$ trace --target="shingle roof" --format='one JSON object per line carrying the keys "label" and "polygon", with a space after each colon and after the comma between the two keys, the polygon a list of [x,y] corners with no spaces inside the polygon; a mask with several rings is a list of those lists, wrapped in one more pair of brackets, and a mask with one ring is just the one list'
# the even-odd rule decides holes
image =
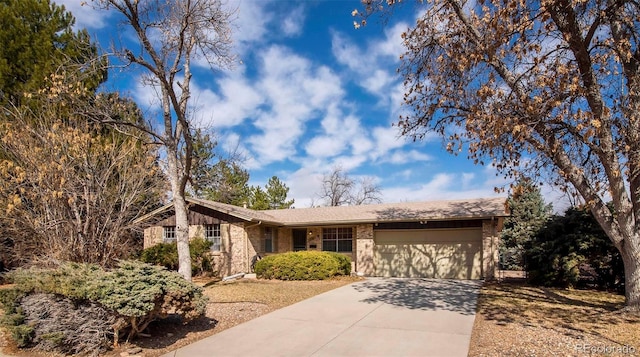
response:
{"label": "shingle roof", "polygon": [[296,225],[329,224],[379,222],[420,221],[433,220],[503,217],[508,215],[505,198],[485,198],[479,199],[392,203],[369,205],[309,208],[262,211],[285,225],[291,226]]}
{"label": "shingle roof", "polygon": [[190,197],[186,199],[189,203],[195,203],[241,219],[248,221],[260,221],[272,223],[279,223],[279,221],[268,213],[272,211],[260,211],[223,203],[201,199],[193,198]]}
{"label": "shingle roof", "polygon": [[[303,208],[259,211],[218,202],[188,197],[187,202],[200,205],[244,220],[284,226],[294,226],[361,223],[422,221],[433,220],[470,219],[497,217],[503,217],[508,215],[505,198],[488,198],[461,200],[392,203],[370,205],[327,207]],[[172,208],[172,204],[168,204],[136,220],[142,221]]]}

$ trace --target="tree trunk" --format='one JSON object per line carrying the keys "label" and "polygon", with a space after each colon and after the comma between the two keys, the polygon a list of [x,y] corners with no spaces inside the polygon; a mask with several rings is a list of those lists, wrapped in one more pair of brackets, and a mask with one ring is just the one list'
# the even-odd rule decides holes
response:
{"label": "tree trunk", "polygon": [[186,280],[191,281],[191,260],[189,248],[189,237],[188,232],[189,228],[188,221],[187,207],[184,194],[179,192],[174,191],[174,205],[176,217],[176,236],[179,267],[178,271]]}
{"label": "tree trunk", "polygon": [[191,260],[189,248],[189,226],[187,208],[184,189],[180,182],[180,172],[177,166],[177,159],[174,155],[174,150],[168,154],[168,161],[170,180],[171,184],[176,221],[176,225],[175,229],[178,257],[178,271],[186,280],[191,281]]}
{"label": "tree trunk", "polygon": [[625,279],[625,295],[627,308],[636,311],[640,311],[640,247],[637,243],[640,239],[637,234],[635,242],[629,239],[624,240],[624,245],[620,250],[624,265]]}

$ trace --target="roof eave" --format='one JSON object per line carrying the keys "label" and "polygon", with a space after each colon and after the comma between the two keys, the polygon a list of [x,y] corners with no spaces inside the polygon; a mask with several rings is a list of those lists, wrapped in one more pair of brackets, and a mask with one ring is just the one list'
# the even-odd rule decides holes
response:
{"label": "roof eave", "polygon": [[342,220],[305,221],[301,222],[298,221],[294,222],[283,222],[279,225],[286,227],[292,227],[322,225],[336,225],[359,224],[391,223],[404,222],[436,221],[461,220],[482,220],[508,216],[507,214],[501,213],[502,214],[497,214],[477,216],[438,217],[424,218],[410,218],[386,219],[382,220],[378,219]]}
{"label": "roof eave", "polygon": [[143,222],[152,217],[169,209],[173,207],[173,202],[166,204],[142,216],[135,219],[132,223],[134,224],[138,224]]}

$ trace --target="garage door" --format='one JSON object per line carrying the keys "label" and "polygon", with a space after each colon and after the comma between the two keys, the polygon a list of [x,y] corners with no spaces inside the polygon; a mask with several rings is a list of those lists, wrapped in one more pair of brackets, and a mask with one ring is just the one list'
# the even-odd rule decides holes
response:
{"label": "garage door", "polygon": [[435,278],[464,279],[480,279],[482,275],[482,260],[481,256],[482,238],[482,230],[477,228],[471,229],[441,229],[419,230],[394,230],[376,231],[375,236],[374,263],[376,276],[387,277],[412,277]]}

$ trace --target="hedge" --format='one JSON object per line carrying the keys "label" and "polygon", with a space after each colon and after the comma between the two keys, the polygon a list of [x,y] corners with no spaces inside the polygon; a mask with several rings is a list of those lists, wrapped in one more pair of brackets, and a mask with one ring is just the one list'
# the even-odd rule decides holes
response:
{"label": "hedge", "polygon": [[258,278],[286,280],[322,280],[341,275],[350,275],[351,269],[351,263],[349,257],[338,253],[313,251],[302,251],[298,252],[291,252],[268,256],[257,262],[255,266],[255,272]]}

